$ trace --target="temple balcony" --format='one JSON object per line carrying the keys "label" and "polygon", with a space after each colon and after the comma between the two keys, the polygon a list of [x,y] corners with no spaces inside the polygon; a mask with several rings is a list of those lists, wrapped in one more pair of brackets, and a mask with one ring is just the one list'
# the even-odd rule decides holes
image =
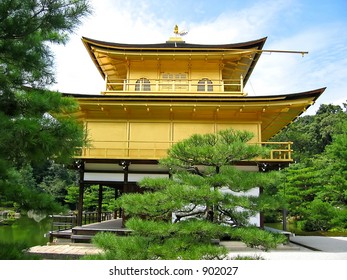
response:
{"label": "temple balcony", "polygon": [[234,95],[238,95],[243,96],[245,95],[242,75],[239,79],[226,79],[220,80],[204,78],[202,79],[149,79],[145,78],[137,79],[127,79],[115,81],[106,81],[106,89],[101,93],[107,95],[127,95],[130,93],[140,95],[149,95],[154,92],[156,96],[165,95],[171,95],[175,96],[182,95],[205,95],[210,93],[214,96],[223,95],[221,96]]}
{"label": "temple balcony", "polygon": [[[167,142],[137,141],[101,141],[99,142],[94,142],[92,147],[84,147],[79,150],[75,157],[82,159],[119,159],[154,160],[158,160],[167,156],[167,152],[173,143]],[[268,152],[268,155],[262,158],[253,159],[256,162],[262,162],[266,163],[277,162],[289,163],[293,161],[292,156],[292,150],[291,148],[292,142],[260,142],[258,143],[252,143],[249,145],[261,145],[267,148]]]}

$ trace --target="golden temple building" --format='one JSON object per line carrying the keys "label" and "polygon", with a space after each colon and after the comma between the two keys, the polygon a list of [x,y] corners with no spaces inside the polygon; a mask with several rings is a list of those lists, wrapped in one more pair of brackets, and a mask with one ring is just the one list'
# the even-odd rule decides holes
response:
{"label": "golden temple building", "polygon": [[265,164],[273,166],[286,165],[292,161],[291,142],[280,143],[268,141],[275,135],[299,116],[324,92],[324,88],[299,93],[265,96],[248,96],[244,89],[262,53],[266,38],[234,44],[206,45],[186,43],[177,35],[164,43],[156,44],[127,44],[106,42],[82,37],[83,44],[105,82],[105,86],[99,94],[93,95],[76,94],[72,96],[78,101],[80,108],[77,117],[84,123],[88,136],[89,143],[76,158],[80,172],[80,188],[79,213],[83,211],[83,190],[87,185],[113,186],[118,194],[138,191],[137,182],[146,176],[167,177],[168,171],[158,165],[158,160],[166,156],[167,151],[173,144],[194,134],[214,133],[228,128],[251,131],[254,136],[250,144],[267,145],[271,150],[267,157],[246,162],[240,162],[240,168],[252,171],[259,171],[259,164]]}

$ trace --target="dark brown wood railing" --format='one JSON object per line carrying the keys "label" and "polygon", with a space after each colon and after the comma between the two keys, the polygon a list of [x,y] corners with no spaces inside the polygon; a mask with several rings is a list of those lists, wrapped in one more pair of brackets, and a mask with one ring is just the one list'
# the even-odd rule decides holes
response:
{"label": "dark brown wood railing", "polygon": [[[51,225],[51,231],[60,231],[72,229],[73,227],[77,225],[77,214],[71,214],[67,215],[51,215],[52,220]],[[98,222],[98,213],[96,212],[84,212],[82,215],[82,225],[85,225]],[[101,221],[104,221],[112,219],[114,215],[114,212],[102,212],[101,215]]]}

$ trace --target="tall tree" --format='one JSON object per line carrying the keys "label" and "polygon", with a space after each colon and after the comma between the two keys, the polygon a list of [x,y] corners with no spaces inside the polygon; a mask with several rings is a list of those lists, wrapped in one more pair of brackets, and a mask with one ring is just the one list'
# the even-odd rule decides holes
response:
{"label": "tall tree", "polygon": [[11,190],[18,181],[13,178],[21,174],[20,170],[25,166],[46,161],[48,157],[58,162],[65,162],[69,160],[77,147],[82,145],[84,138],[83,127],[68,115],[79,108],[74,100],[64,97],[59,93],[47,90],[48,86],[54,83],[54,57],[50,49],[51,44],[66,44],[70,34],[80,25],[82,18],[90,13],[91,9],[87,0],[1,0],[0,5],[0,125],[1,129],[0,140],[0,193],[2,197],[10,196]]}
{"label": "tall tree", "polygon": [[315,115],[306,115],[297,119],[297,120],[282,131],[271,140],[276,141],[293,141],[294,160],[298,162],[322,153],[324,152],[326,146],[332,143],[334,133],[335,134],[341,132],[341,123],[347,119],[347,115],[341,106],[330,104],[322,104],[319,108]]}
{"label": "tall tree", "polygon": [[[322,106],[318,116],[310,116],[315,120],[310,124],[311,129],[317,133],[316,137],[324,138],[326,140],[319,139],[315,140],[312,145],[317,147],[310,151],[310,158],[303,154],[300,162],[292,165],[282,171],[285,178],[285,183],[270,191],[273,195],[277,193],[283,196],[287,202],[287,207],[290,216],[300,224],[304,230],[328,230],[334,228],[347,228],[347,220],[346,218],[347,208],[347,126],[346,113],[341,109],[333,110],[336,106]],[[297,131],[297,126],[288,129],[293,132]],[[323,152],[316,151],[318,147],[323,148]],[[318,123],[322,125],[320,129]],[[325,140],[327,144],[322,144]],[[323,123],[327,125],[325,128]]]}

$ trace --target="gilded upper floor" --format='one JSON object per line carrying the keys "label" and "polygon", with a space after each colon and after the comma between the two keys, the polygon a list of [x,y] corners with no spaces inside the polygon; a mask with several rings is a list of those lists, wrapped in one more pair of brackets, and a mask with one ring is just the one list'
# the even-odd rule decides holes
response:
{"label": "gilded upper floor", "polygon": [[260,56],[266,38],[242,43],[217,45],[208,45],[188,44],[178,38],[172,38],[164,44],[125,44],[104,42],[82,37],[83,43],[105,82],[105,87],[102,93],[109,95],[113,94],[124,95],[132,93],[148,95],[152,94],[161,95],[184,95],[188,94],[196,96],[210,94],[217,95],[236,95],[241,96],[245,95],[244,88]]}

